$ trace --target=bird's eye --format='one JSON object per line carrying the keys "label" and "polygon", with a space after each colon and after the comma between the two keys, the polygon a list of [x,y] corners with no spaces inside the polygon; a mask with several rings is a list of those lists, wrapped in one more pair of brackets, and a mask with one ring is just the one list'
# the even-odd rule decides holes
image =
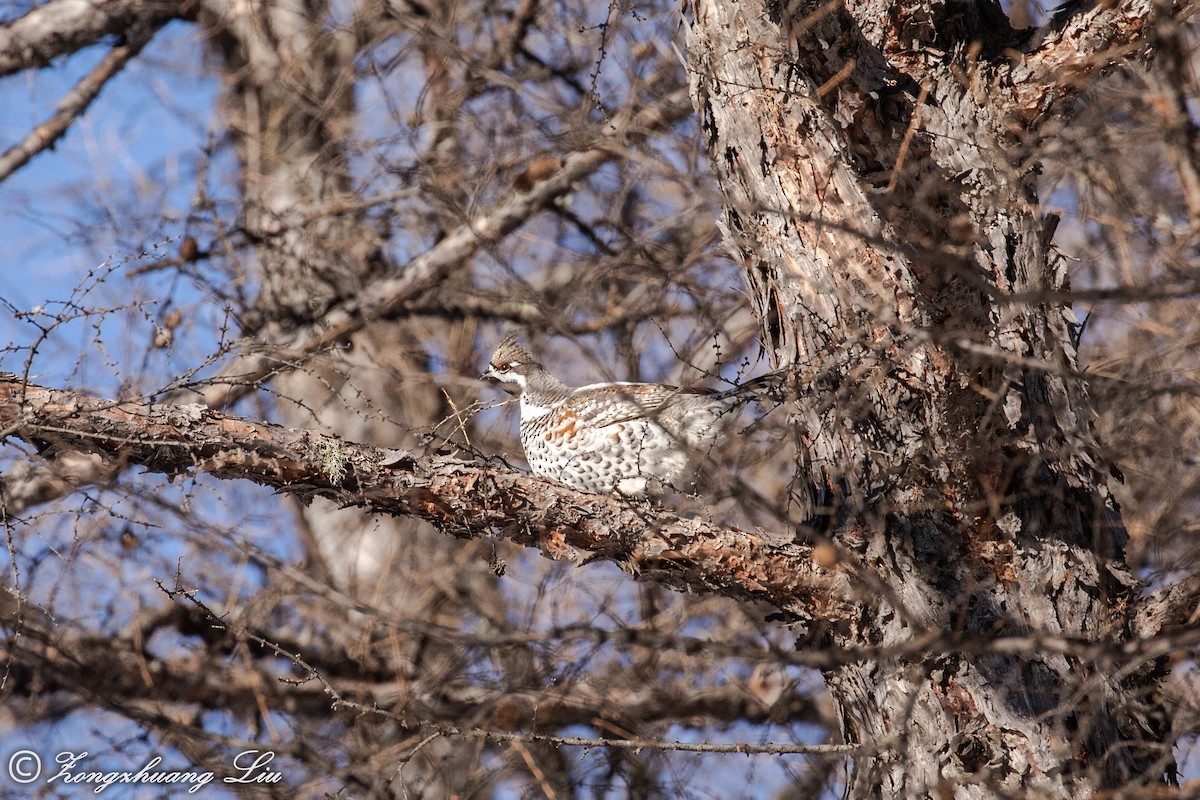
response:
{"label": "bird's eye", "polygon": [[519,362],[504,361],[499,363],[500,364],[495,365],[495,369],[500,372],[505,372],[509,371],[512,367],[517,366]]}

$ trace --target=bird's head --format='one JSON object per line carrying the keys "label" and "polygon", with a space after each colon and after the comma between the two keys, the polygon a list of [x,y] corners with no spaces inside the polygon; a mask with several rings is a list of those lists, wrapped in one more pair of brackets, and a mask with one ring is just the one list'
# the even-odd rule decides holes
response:
{"label": "bird's head", "polygon": [[511,333],[499,343],[490,360],[488,367],[480,377],[481,379],[495,384],[509,392],[520,394],[526,389],[528,376],[541,367],[531,354],[517,343],[517,333]]}

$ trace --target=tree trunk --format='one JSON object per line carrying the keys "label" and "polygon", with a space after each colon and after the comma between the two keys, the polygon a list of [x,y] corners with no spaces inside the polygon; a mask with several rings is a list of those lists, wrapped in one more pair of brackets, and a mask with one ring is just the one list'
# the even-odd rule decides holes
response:
{"label": "tree trunk", "polygon": [[[1126,535],[1106,486],[1090,427],[1092,413],[1077,369],[1073,315],[1045,294],[1066,289],[1065,271],[1048,246],[1055,226],[1038,208],[1036,155],[1020,132],[1070,91],[1043,64],[1086,57],[1079,40],[1098,50],[1132,34],[1094,8],[1036,38],[1012,31],[999,7],[984,1],[965,5],[858,3],[830,6],[703,0],[693,3],[688,40],[693,92],[711,162],[726,193],[725,238],[743,266],[775,365],[795,370],[814,398],[797,420],[811,444],[805,476],[819,513],[813,521],[859,578],[861,613],[851,624],[827,632],[838,646],[878,648],[880,656],[826,669],[825,677],[840,710],[844,738],[880,749],[853,761],[853,797],[1029,795],[1086,797],[1099,788],[1161,781],[1173,772],[1165,712],[1155,706],[1162,665],[1079,656],[1085,644],[1123,642],[1133,635],[1132,609],[1142,588],[1123,563]],[[977,644],[995,636],[1027,636],[1070,645],[985,655]],[[940,651],[889,657],[887,650],[932,632],[962,643]]]}

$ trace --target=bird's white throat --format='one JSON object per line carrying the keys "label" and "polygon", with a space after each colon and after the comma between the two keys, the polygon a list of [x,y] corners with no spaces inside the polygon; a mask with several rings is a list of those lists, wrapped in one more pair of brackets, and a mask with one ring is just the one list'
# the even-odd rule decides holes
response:
{"label": "bird's white throat", "polygon": [[520,403],[520,416],[522,421],[527,421],[539,418],[550,412],[550,408],[546,406],[541,406],[530,402],[523,397]]}

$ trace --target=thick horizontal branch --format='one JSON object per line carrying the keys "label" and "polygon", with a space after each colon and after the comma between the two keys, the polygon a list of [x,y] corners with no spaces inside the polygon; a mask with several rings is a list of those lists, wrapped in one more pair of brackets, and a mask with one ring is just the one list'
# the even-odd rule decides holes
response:
{"label": "thick horizontal branch", "polygon": [[[1094,3],[1074,2],[1065,4],[1043,28],[1039,29],[1026,47],[1023,60],[1004,81],[1012,86],[1008,91],[1011,113],[1030,121],[1064,97],[1083,88],[1082,79],[1126,58],[1144,45],[1145,37],[1153,25],[1155,4],[1152,0],[1133,0],[1121,3]],[[1006,95],[1004,86],[997,86],[997,98]]]}
{"label": "thick horizontal branch", "polygon": [[846,576],[816,566],[809,547],[796,543],[772,544],[770,535],[722,527],[606,496],[579,493],[492,462],[396,451],[347,442],[334,436],[230,417],[197,405],[153,405],[110,401],[21,383],[14,375],[0,380],[0,432],[40,447],[99,454],[113,469],[136,465],[168,475],[207,473],[222,479],[244,479],[302,497],[320,496],[370,511],[423,518],[449,534],[465,538],[499,536],[539,549],[552,559],[580,561],[603,557],[644,578],[679,588],[767,602],[797,617],[831,621],[843,620],[850,611]]}

